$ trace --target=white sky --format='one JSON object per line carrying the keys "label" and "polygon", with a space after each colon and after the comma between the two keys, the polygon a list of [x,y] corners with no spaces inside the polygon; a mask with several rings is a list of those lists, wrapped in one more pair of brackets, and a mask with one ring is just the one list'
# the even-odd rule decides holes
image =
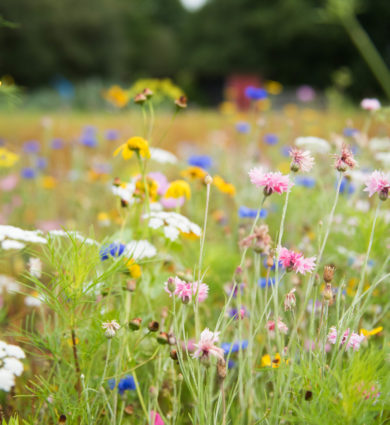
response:
{"label": "white sky", "polygon": [[206,0],[181,0],[182,4],[188,9],[191,10],[195,10],[201,7],[205,4]]}

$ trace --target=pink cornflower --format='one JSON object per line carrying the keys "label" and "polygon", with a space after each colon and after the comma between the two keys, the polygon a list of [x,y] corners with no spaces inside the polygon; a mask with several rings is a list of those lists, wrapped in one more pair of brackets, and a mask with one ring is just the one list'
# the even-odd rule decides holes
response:
{"label": "pink cornflower", "polygon": [[[275,321],[271,320],[269,320],[266,325],[266,329],[267,328],[269,332],[271,337],[273,337],[275,334],[275,325],[276,327]],[[277,324],[279,332],[284,333],[282,334],[287,334],[288,330],[288,328],[286,324],[279,318],[278,319]]]}
{"label": "pink cornflower", "polygon": [[352,170],[357,164],[356,160],[354,159],[352,151],[345,145],[343,145],[341,149],[341,151],[340,155],[335,155],[336,160],[335,161],[335,167],[339,172],[343,172],[347,171],[348,167]]}
{"label": "pink cornflower", "polygon": [[288,191],[293,184],[289,179],[289,175],[283,175],[279,172],[274,172],[264,173],[261,168],[254,168],[249,171],[249,176],[252,184],[253,184],[257,187],[264,187],[264,195],[268,196],[275,192],[281,194]]}
{"label": "pink cornflower", "polygon": [[216,346],[215,344],[219,339],[219,332],[213,332],[206,328],[201,334],[199,342],[194,346],[197,348],[193,355],[193,358],[199,358],[202,360],[208,360],[211,355],[220,359],[224,360],[224,352],[222,348]]}
{"label": "pink cornflower", "polygon": [[159,414],[158,412],[152,410],[150,413],[150,417],[152,421],[152,425],[164,425],[164,421],[163,420]]}
{"label": "pink cornflower", "polygon": [[[351,348],[355,351],[358,351],[362,342],[364,341],[365,337],[363,334],[358,334],[354,332],[352,332],[350,337],[350,329],[348,328],[344,333],[341,339],[340,344],[341,346],[345,344],[347,341],[347,349]],[[338,336],[337,330],[335,327],[331,327],[327,338],[329,343],[334,344],[336,344]]]}
{"label": "pink cornflower", "polygon": [[361,101],[361,107],[366,110],[371,111],[375,111],[381,108],[381,104],[378,99],[374,98],[366,98]]}
{"label": "pink cornflower", "polygon": [[379,193],[380,199],[384,201],[388,198],[390,189],[390,176],[382,172],[375,170],[371,175],[366,183],[365,182],[366,188],[363,190],[369,192],[369,197],[373,196],[375,193]]}
{"label": "pink cornflower", "polygon": [[198,282],[188,282],[184,281],[177,277],[174,278],[169,278],[165,285],[165,291],[169,293],[170,296],[175,295],[180,298],[181,298],[184,303],[188,303],[192,300],[192,296],[198,296],[199,302],[203,302],[207,298],[209,289],[208,285],[201,282],[198,289]]}
{"label": "pink cornflower", "polygon": [[303,151],[299,149],[295,148],[292,148],[289,153],[289,154],[292,159],[292,161],[290,167],[293,172],[297,172],[300,171],[305,172],[309,172],[312,168],[314,164],[314,159],[311,155],[309,151]]}
{"label": "pink cornflower", "polygon": [[293,270],[297,273],[305,274],[307,272],[312,272],[315,267],[315,261],[316,257],[305,258],[302,253],[291,251],[284,247],[281,247],[279,253],[279,260],[282,264],[288,271]]}
{"label": "pink cornflower", "polygon": [[285,295],[284,304],[285,311],[291,310],[295,307],[296,303],[296,298],[294,292],[295,294],[296,289],[294,287],[290,292]]}

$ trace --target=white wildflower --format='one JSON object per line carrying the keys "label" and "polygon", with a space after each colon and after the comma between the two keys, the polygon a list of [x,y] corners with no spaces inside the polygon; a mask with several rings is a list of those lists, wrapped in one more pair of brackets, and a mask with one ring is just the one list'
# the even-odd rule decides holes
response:
{"label": "white wildflower", "polygon": [[19,359],[25,358],[25,354],[23,350],[19,347],[15,345],[9,344],[3,341],[0,341],[0,390],[4,391],[9,392],[15,384],[15,376],[20,376],[23,371],[23,365]]}
{"label": "white wildflower", "polygon": [[179,161],[175,155],[168,151],[160,148],[150,148],[151,158],[153,160],[161,164],[175,164]]}
{"label": "white wildflower", "polygon": [[25,244],[16,240],[6,239],[7,240],[3,240],[1,244],[1,248],[4,250],[20,250],[24,248],[25,246]]}
{"label": "white wildflower", "polygon": [[153,257],[157,254],[157,250],[151,243],[146,240],[142,240],[136,241],[134,240],[127,244],[126,245],[124,252],[125,257],[134,259],[135,261]]}
{"label": "white wildflower", "polygon": [[28,267],[29,271],[31,275],[39,279],[40,277],[41,279],[42,271],[42,263],[40,259],[38,258],[31,257],[29,258]]}
{"label": "white wildflower", "polygon": [[295,141],[295,145],[302,148],[306,148],[312,151],[313,152],[323,153],[324,154],[329,152],[331,148],[329,142],[324,139],[310,136],[311,137],[298,137]]}
{"label": "white wildflower", "polygon": [[162,228],[166,238],[172,240],[176,240],[181,233],[188,234],[194,234],[199,237],[201,233],[201,228],[196,224],[192,222],[187,218],[179,213],[171,212],[150,212],[152,213],[142,215],[144,219],[149,219],[148,226],[154,229]]}

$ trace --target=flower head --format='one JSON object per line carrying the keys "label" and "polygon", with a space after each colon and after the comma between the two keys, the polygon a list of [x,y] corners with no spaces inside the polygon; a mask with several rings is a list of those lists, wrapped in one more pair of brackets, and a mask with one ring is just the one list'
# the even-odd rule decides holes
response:
{"label": "flower head", "polygon": [[285,311],[291,310],[295,307],[296,303],[296,298],[294,292],[295,294],[296,289],[294,287],[292,290],[285,295],[284,304]]}
{"label": "flower head", "polygon": [[371,175],[366,183],[366,188],[363,190],[368,192],[370,197],[377,193],[378,193],[381,200],[385,200],[388,198],[390,189],[390,176],[382,172],[375,170]]}
{"label": "flower head", "polygon": [[203,302],[207,297],[209,288],[207,284],[203,283],[198,284],[198,282],[188,282],[184,281],[177,277],[173,278],[169,278],[167,282],[165,282],[165,290],[170,296],[174,295],[182,299],[183,303],[187,303],[191,301],[193,296],[197,296],[199,302]]}
{"label": "flower head", "polygon": [[[341,346],[347,343],[347,349],[351,348],[355,351],[359,351],[360,345],[364,340],[366,337],[361,333],[360,335],[354,332],[350,333],[350,329],[348,328],[344,333],[341,339],[340,344]],[[338,333],[336,327],[334,327],[334,326],[330,328],[329,333],[327,338],[329,343],[334,344],[336,344],[338,337]]]}
{"label": "flower head", "polygon": [[305,258],[302,253],[296,252],[288,249],[282,246],[279,251],[279,260],[282,264],[288,271],[293,270],[297,273],[305,274],[307,272],[312,272],[315,267],[315,261],[316,257]]}
{"label": "flower head", "polygon": [[252,183],[253,184],[258,187],[264,187],[264,195],[268,196],[275,192],[281,194],[288,191],[293,184],[289,179],[289,175],[283,175],[279,172],[274,172],[264,173],[262,169],[258,168],[254,168],[249,171],[249,176]]}
{"label": "flower head", "polygon": [[339,172],[343,172],[347,171],[348,168],[353,169],[357,164],[356,160],[354,159],[352,151],[345,145],[343,145],[341,149],[341,153],[340,154],[335,156],[336,160],[335,161],[335,167]]}
{"label": "flower head", "polygon": [[176,180],[171,182],[165,194],[165,198],[179,198],[184,197],[188,199],[192,198],[191,197],[191,189],[189,185],[186,181],[182,180]]}
{"label": "flower head", "polygon": [[115,336],[116,332],[120,327],[120,326],[116,320],[113,320],[109,322],[104,322],[102,323],[102,327],[105,331],[105,336],[108,338],[113,338],[111,337]]}
{"label": "flower head", "polygon": [[206,177],[207,173],[203,168],[196,166],[189,166],[189,167],[181,172],[181,175],[185,178],[187,178],[191,180],[202,180]]}
{"label": "flower head", "polygon": [[[286,324],[279,318],[278,317],[277,325],[279,332],[284,333],[282,334],[287,334],[288,330],[288,328]],[[274,336],[275,332],[274,334],[276,324],[275,321],[271,320],[269,320],[266,325],[266,327],[268,330],[270,334],[270,336]]]}
{"label": "flower head", "polygon": [[381,108],[381,104],[378,99],[374,98],[366,98],[362,100],[360,106],[361,104],[362,109],[363,109],[374,112],[375,111]]}
{"label": "flower head", "polygon": [[134,152],[145,158],[150,158],[151,154],[149,149],[149,145],[148,141],[141,137],[136,136],[131,138],[125,143],[119,146],[114,152],[114,156],[115,156],[122,152],[122,157],[126,160],[130,159],[133,155]]}
{"label": "flower head", "polygon": [[290,167],[293,172],[301,171],[304,172],[309,172],[312,168],[314,164],[314,159],[311,155],[309,151],[303,151],[299,149],[293,148],[292,148],[289,153],[290,156],[292,160]]}
{"label": "flower head", "polygon": [[3,147],[0,147],[0,168],[3,167],[7,168],[11,167],[19,160],[19,156]]}
{"label": "flower head", "polygon": [[42,263],[40,259],[39,258],[35,258],[31,257],[29,259],[28,266],[30,274],[35,277],[39,279],[41,277],[42,271]]}
{"label": "flower head", "polygon": [[215,175],[213,179],[213,183],[217,188],[220,192],[225,193],[231,196],[234,196],[236,192],[235,186],[231,183],[227,183],[223,178],[218,175]]}
{"label": "flower head", "polygon": [[251,100],[261,100],[267,98],[267,92],[265,89],[252,86],[248,86],[247,88],[246,86],[245,93],[246,97]]}
{"label": "flower head", "polygon": [[219,339],[219,332],[213,332],[206,328],[201,334],[199,342],[195,344],[196,350],[193,355],[194,358],[198,358],[202,360],[208,360],[210,357],[210,355],[216,357],[220,359],[224,359],[224,350],[221,348],[216,346],[215,344]]}
{"label": "flower head", "polygon": [[0,390],[4,391],[9,392],[15,384],[15,377],[21,375],[23,371],[23,365],[20,360],[21,359],[25,358],[25,354],[23,350],[19,347],[15,345],[5,343],[4,341],[0,341]]}

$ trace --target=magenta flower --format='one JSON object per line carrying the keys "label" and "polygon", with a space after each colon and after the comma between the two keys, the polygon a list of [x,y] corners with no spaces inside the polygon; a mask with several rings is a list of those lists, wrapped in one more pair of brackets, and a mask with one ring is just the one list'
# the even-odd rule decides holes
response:
{"label": "magenta flower", "polygon": [[371,175],[366,183],[366,188],[363,190],[369,192],[369,197],[373,196],[375,193],[379,193],[380,200],[386,200],[388,197],[390,189],[390,176],[382,172],[375,170]]}
{"label": "magenta flower", "polygon": [[378,99],[374,98],[366,98],[361,101],[361,107],[366,110],[371,111],[375,111],[381,108],[381,104]]}
{"label": "magenta flower", "polygon": [[210,357],[210,355],[218,358],[222,360],[224,359],[224,350],[221,348],[216,346],[215,344],[219,339],[219,332],[213,332],[206,328],[201,334],[199,342],[195,345],[197,349],[196,350],[193,355],[193,358],[198,358],[202,360],[208,360]]}
{"label": "magenta flower", "polygon": [[[275,328],[276,324],[275,321],[271,320],[269,320],[266,325],[266,327],[269,332],[271,337],[273,337],[275,334]],[[277,324],[279,332],[284,333],[282,334],[287,334],[288,330],[288,328],[286,324],[279,318],[278,319]]]}
{"label": "magenta flower", "polygon": [[264,173],[261,168],[254,168],[249,171],[249,176],[252,184],[253,184],[257,187],[264,187],[264,195],[268,196],[275,192],[281,194],[288,191],[293,184],[289,179],[289,175],[283,175],[279,172],[271,173],[273,172]]}
{"label": "magenta flower", "polygon": [[152,410],[150,413],[150,417],[152,422],[152,425],[164,425],[164,421],[163,420],[159,414],[158,412]]}
{"label": "magenta flower", "polygon": [[174,295],[182,299],[183,303],[187,303],[192,300],[192,296],[198,296],[199,302],[203,302],[207,297],[209,288],[208,285],[201,282],[198,289],[198,282],[188,282],[184,281],[177,277],[174,278],[169,278],[165,285],[165,291],[169,293],[170,297]]}
{"label": "magenta flower", "polygon": [[[350,329],[348,328],[344,333],[342,337],[340,342],[340,346],[344,345],[347,341],[347,349],[351,348],[355,351],[358,351],[362,342],[364,341],[365,337],[363,334],[358,334],[354,332],[350,333]],[[328,342],[332,344],[336,344],[338,336],[337,330],[335,327],[331,327],[327,339],[328,337]]]}
{"label": "magenta flower", "polygon": [[312,272],[315,267],[315,261],[316,257],[305,258],[302,253],[296,252],[288,249],[282,246],[279,251],[279,260],[285,268],[289,271],[293,270],[297,273],[306,274],[306,272]]}
{"label": "magenta flower", "polygon": [[301,171],[304,172],[309,172],[312,168],[314,164],[314,159],[311,155],[309,151],[303,151],[299,149],[293,148],[292,148],[289,153],[289,154],[292,159],[292,161],[290,167],[293,172]]}

